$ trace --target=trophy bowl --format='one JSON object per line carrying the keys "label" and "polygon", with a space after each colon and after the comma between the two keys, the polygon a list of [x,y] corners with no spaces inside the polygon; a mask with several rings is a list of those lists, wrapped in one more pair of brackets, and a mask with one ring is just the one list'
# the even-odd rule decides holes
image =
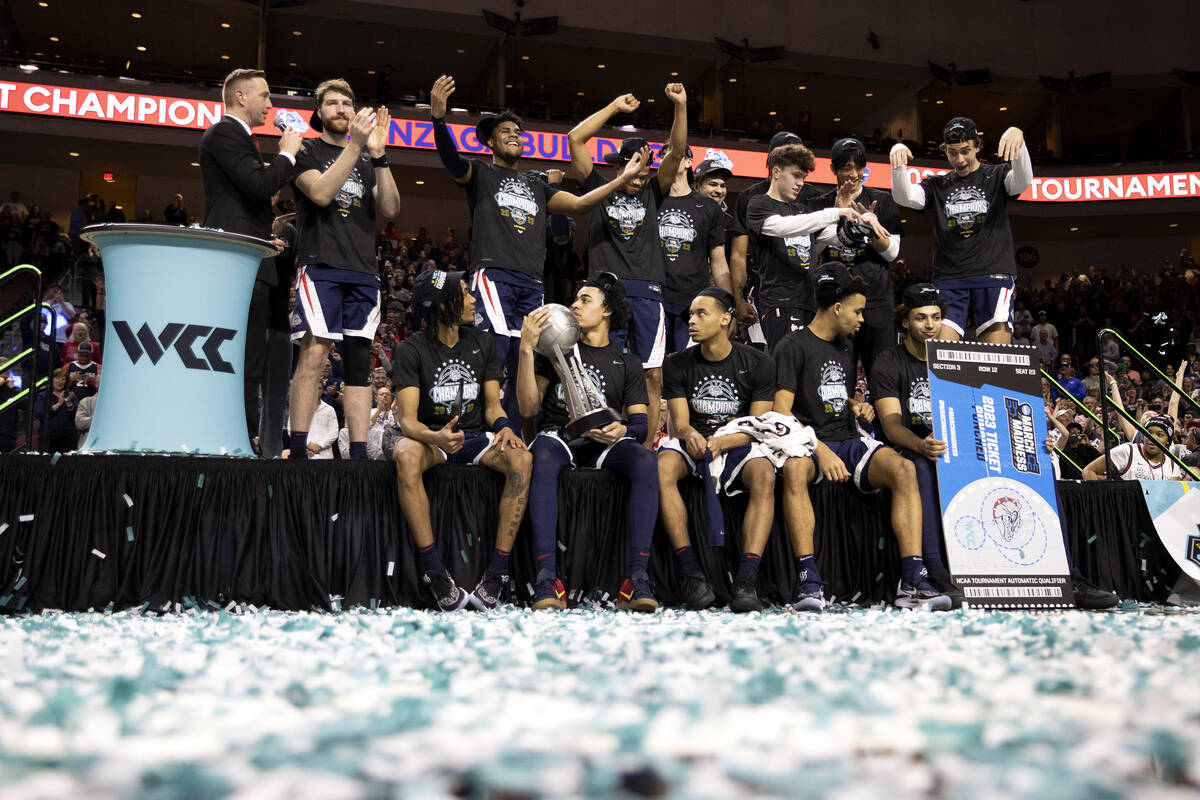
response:
{"label": "trophy bowl", "polygon": [[570,309],[560,304],[548,304],[543,307],[549,312],[550,327],[542,332],[534,349],[540,355],[553,359],[556,345],[560,353],[565,353],[571,350],[577,342],[579,337],[579,326]]}

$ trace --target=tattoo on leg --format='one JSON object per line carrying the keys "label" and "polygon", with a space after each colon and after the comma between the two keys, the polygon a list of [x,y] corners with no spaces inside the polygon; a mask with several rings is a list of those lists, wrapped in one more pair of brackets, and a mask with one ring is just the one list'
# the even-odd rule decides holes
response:
{"label": "tattoo on leg", "polygon": [[520,498],[524,492],[525,479],[523,474],[519,471],[513,471],[509,475],[506,481],[502,497],[507,499],[516,498]]}

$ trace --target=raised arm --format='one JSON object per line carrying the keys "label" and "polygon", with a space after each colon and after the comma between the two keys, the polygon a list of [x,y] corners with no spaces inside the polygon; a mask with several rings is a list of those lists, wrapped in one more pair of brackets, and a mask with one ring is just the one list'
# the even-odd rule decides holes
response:
{"label": "raised arm", "polygon": [[[391,219],[399,215],[401,200],[392,171],[386,163],[379,167],[373,164],[376,181],[374,190],[376,207],[379,214],[386,219]],[[390,128],[390,112],[386,106],[380,106],[376,111],[375,120],[366,144],[368,155],[373,161],[386,158],[386,149]]]}
{"label": "raised arm", "polygon": [[472,174],[472,163],[458,152],[457,147],[444,119],[447,108],[447,98],[456,90],[453,76],[441,75],[435,82],[430,93],[430,111],[434,129],[435,144],[442,162],[454,181],[462,185],[470,181]]}
{"label": "raised arm", "polygon": [[569,132],[568,137],[572,165],[580,182],[586,180],[593,170],[594,164],[587,144],[607,123],[611,117],[618,113],[631,113],[639,107],[640,103],[632,94],[627,93],[617,97],[611,102],[579,123]]}
{"label": "raised arm", "polygon": [[907,146],[898,142],[890,151],[891,175],[891,187],[893,198],[897,205],[918,210],[924,209],[926,204],[926,195],[922,187],[909,181],[907,173],[907,164],[912,157],[912,153]]}
{"label": "raised arm", "polygon": [[1010,196],[1016,196],[1027,190],[1032,183],[1033,178],[1031,157],[1024,142],[1022,131],[1015,127],[1009,127],[1004,133],[999,141],[997,155],[1004,160],[1012,163],[1012,169],[1005,177],[1005,189]]}
{"label": "raised arm", "polygon": [[564,191],[556,192],[547,203],[548,210],[552,213],[582,213],[588,211],[634,178],[648,161],[651,155],[648,146],[633,157],[617,178],[580,196]]}
{"label": "raised arm", "polygon": [[686,91],[682,83],[668,83],[665,88],[666,95],[674,105],[674,117],[669,139],[668,156],[661,161],[657,176],[660,188],[664,195],[668,193],[678,171],[679,165],[686,152],[687,144],[687,100]]}
{"label": "raised arm", "polygon": [[857,221],[861,216],[851,208],[829,208],[805,214],[783,215],[776,214],[768,217],[763,221],[762,230],[763,235],[781,238],[808,234],[821,231],[828,226],[836,224],[839,218],[844,217]]}

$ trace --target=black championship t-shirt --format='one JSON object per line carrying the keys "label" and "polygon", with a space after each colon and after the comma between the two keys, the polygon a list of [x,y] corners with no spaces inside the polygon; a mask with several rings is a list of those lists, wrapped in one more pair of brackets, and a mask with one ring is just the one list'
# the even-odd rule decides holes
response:
{"label": "black championship t-shirt", "polygon": [[[322,264],[375,276],[379,275],[375,253],[375,172],[364,149],[344,183],[328,206],[317,205],[293,184],[297,213],[298,244],[296,250],[296,265],[301,266]],[[297,176],[311,169],[325,173],[343,152],[342,148],[316,138],[306,140],[296,156]]]}
{"label": "black championship t-shirt", "polygon": [[[875,359],[869,379],[869,385],[872,401],[890,397],[899,400],[901,408],[901,420],[904,426],[919,438],[925,438],[931,434],[933,421],[929,379],[927,364],[914,356],[901,344],[881,352]],[[883,432],[882,425],[876,425],[877,430]]]}
{"label": "black championship t-shirt", "polygon": [[[751,185],[738,194],[734,207],[731,226],[727,234],[730,240],[737,235],[750,235],[747,216],[749,204],[754,197],[765,195],[770,187],[770,180],[763,180]],[[758,287],[759,268],[755,262],[752,248],[747,247],[747,271],[746,288]],[[799,192],[797,202],[804,205],[822,194],[822,190],[811,184],[806,183]]]}
{"label": "black championship t-shirt", "polygon": [[920,182],[926,194],[926,209],[932,209],[934,242],[933,280],[993,275],[1014,275],[1015,269],[1012,235],[1007,210],[1010,198],[1004,185],[1005,176],[1011,171],[1011,163],[994,165],[983,164],[964,179],[953,172],[928,177]]}
{"label": "black championship t-shirt", "polygon": [[[867,307],[893,307],[895,303],[891,266],[872,245],[866,232],[848,220],[842,219],[837,225],[838,239],[819,254],[818,262],[839,261],[850,267],[852,273],[865,279],[871,285],[867,295]],[[889,192],[864,186],[855,201],[868,208],[876,203],[875,211],[880,223],[891,235],[904,236],[898,208]],[[816,199],[809,207],[810,211],[834,207],[837,193],[836,189]]]}
{"label": "black championship t-shirt", "polygon": [[758,304],[760,311],[781,307],[791,307],[816,310],[815,298],[807,274],[816,260],[811,251],[811,236],[807,234],[787,237],[773,237],[762,233],[763,223],[773,215],[790,216],[806,213],[807,209],[798,200],[787,203],[776,200],[764,194],[751,200],[747,213],[751,251],[758,271]]}
{"label": "black championship t-shirt", "polygon": [[[652,173],[637,196],[631,196],[620,190],[616,191],[589,212],[589,276],[594,277],[605,271],[611,272],[621,279],[658,282],[661,286],[665,279],[664,261],[658,240],[657,219],[663,194],[656,176]],[[581,186],[581,195],[606,184],[598,172],[594,169]]]}
{"label": "black championship t-shirt", "polygon": [[776,385],[795,393],[792,414],[801,422],[814,428],[818,438],[824,441],[842,441],[858,437],[856,423],[850,406],[856,375],[849,339],[840,336],[831,342],[821,339],[807,327],[784,336],[773,353],[776,363]]}
{"label": "black championship t-shirt", "polygon": [[559,190],[536,178],[480,159],[474,159],[471,180],[463,187],[467,194],[472,227],[471,231],[470,262],[472,271],[484,268],[498,268],[522,273],[538,281],[543,281],[547,236],[548,202]]}
{"label": "black championship t-shirt", "polygon": [[710,255],[713,248],[723,246],[725,239],[725,214],[714,200],[694,191],[686,196],[664,197],[658,215],[658,234],[666,271],[663,295],[664,302],[687,306],[698,292],[709,286],[711,281]]}
{"label": "black championship t-shirt", "polygon": [[[648,395],[641,361],[636,356],[624,352],[622,346],[612,342],[604,347],[592,347],[581,342],[572,349],[587,375],[587,390],[594,403],[606,406],[620,413],[628,406],[648,403]],[[570,420],[567,403],[559,377],[550,359],[536,354],[534,364],[535,374],[550,379],[543,397],[539,430],[562,429]],[[570,351],[563,356],[571,356]]]}
{"label": "black championship t-shirt", "polygon": [[703,357],[700,346],[693,346],[667,357],[663,370],[663,398],[667,399],[684,398],[688,401],[690,425],[706,438],[732,419],[748,415],[751,402],[773,400],[775,388],[775,364],[769,357],[755,348],[734,342],[730,353],[720,361],[708,361]]}
{"label": "black championship t-shirt", "polygon": [[496,356],[491,336],[468,326],[460,326],[458,343],[452,349],[422,331],[398,343],[394,349],[392,365],[392,382],[396,392],[405,387],[417,386],[420,391],[417,420],[435,430],[439,429],[451,419],[461,390],[462,406],[458,428],[469,433],[485,429],[483,384],[489,380],[501,380],[502,368]]}

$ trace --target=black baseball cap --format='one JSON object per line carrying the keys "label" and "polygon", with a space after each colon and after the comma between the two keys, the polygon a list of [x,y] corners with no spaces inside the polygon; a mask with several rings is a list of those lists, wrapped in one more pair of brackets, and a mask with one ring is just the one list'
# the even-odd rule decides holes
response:
{"label": "black baseball cap", "polygon": [[818,291],[824,286],[832,282],[836,284],[840,293],[844,293],[849,286],[851,279],[851,274],[849,270],[841,261],[828,261],[811,272],[811,282],[814,289]]}
{"label": "black baseball cap", "polygon": [[423,313],[461,292],[460,283],[465,277],[466,273],[462,271],[446,271],[433,268],[429,268],[420,273],[415,280],[412,292],[412,303],[415,311]]}
{"label": "black baseball cap", "polygon": [[832,145],[831,158],[833,169],[837,170],[847,163],[852,162],[861,167],[866,167],[866,152],[864,144],[856,138],[843,138],[838,140]]}
{"label": "black baseball cap", "polygon": [[697,181],[710,175],[727,179],[731,179],[732,175],[731,170],[720,162],[712,159],[707,159],[694,168],[694,175]]}
{"label": "black baseball cap", "polygon": [[624,140],[616,152],[605,153],[603,159],[607,164],[620,165],[627,164],[637,152],[648,146],[648,142],[644,138],[638,137],[632,137]]}
{"label": "black baseball cap", "polygon": [[978,134],[975,122],[968,117],[955,117],[946,124],[943,133],[943,142],[947,144],[958,144],[978,138]]}
{"label": "black baseball cap", "polygon": [[909,310],[923,306],[940,305],[943,301],[937,288],[932,283],[917,283],[909,286],[904,292],[902,298],[902,303],[905,309]]}
{"label": "black baseball cap", "polygon": [[791,144],[803,144],[801,137],[794,133],[785,131],[781,131],[773,135],[769,142],[769,150],[773,150],[781,146]]}

